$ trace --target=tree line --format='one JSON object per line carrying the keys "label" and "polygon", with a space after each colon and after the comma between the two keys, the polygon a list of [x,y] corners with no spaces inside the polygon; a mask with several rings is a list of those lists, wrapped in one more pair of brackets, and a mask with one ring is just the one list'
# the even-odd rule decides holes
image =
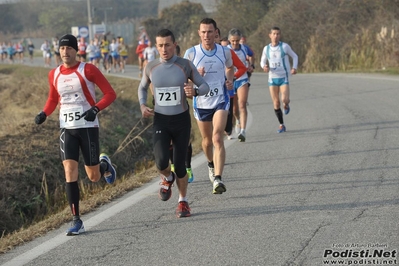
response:
{"label": "tree line", "polygon": [[175,33],[181,46],[185,48],[197,44],[199,39],[197,32],[199,21],[206,15],[210,15],[216,20],[221,31],[222,37],[226,37],[230,28],[239,28],[246,36],[249,44],[255,53],[259,62],[263,47],[270,42],[268,34],[273,26],[281,27],[283,41],[289,43],[299,57],[300,71],[307,72],[340,71],[370,69],[380,69],[398,66],[399,46],[397,45],[399,40],[399,0],[256,0],[247,1],[241,0],[220,0],[218,6],[218,11],[214,14],[206,14],[201,6],[189,2],[185,2],[163,10],[159,17],[147,19],[143,22],[152,37],[159,28],[166,27],[172,29]]}
{"label": "tree line", "polygon": [[[88,24],[88,13],[86,1],[60,1],[26,0],[17,3],[0,5],[0,32],[4,37],[28,37],[41,38],[51,36],[60,36],[71,31],[71,26],[82,26]],[[158,0],[90,0],[92,21],[95,24],[101,24],[105,19],[105,15],[107,21],[114,21],[137,18],[145,16],[156,16],[158,9]]]}
{"label": "tree line", "polygon": [[[168,28],[174,31],[180,45],[184,48],[198,43],[198,36],[197,32],[199,21],[206,16],[214,18],[217,22],[223,36],[227,36],[228,31],[233,27],[241,30],[247,38],[248,42],[255,52],[259,60],[262,49],[269,41],[268,33],[273,25],[281,28],[283,41],[289,43],[299,57],[300,71],[309,72],[332,71],[343,71],[354,69],[398,67],[398,34],[399,0],[218,0],[218,11],[213,14],[206,14],[201,4],[185,1],[165,9],[158,14],[158,0],[91,0],[92,7],[100,7],[94,13],[93,23],[100,23],[104,18],[100,8],[113,7],[107,11],[108,21],[116,21],[124,19],[138,19],[145,25],[150,36],[154,36],[159,29]],[[0,11],[0,33],[19,35],[43,35],[33,37],[56,36],[70,31],[71,26],[87,25],[87,8],[86,1],[44,2],[37,0],[31,0],[23,3],[3,5]]]}

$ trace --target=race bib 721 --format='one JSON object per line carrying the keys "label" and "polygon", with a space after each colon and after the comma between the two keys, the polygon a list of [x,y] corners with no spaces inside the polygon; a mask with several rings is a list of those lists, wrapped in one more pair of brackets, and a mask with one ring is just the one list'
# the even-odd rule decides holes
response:
{"label": "race bib 721", "polygon": [[156,88],[155,89],[155,95],[156,101],[159,106],[175,106],[181,104],[181,91],[180,87],[158,87]]}

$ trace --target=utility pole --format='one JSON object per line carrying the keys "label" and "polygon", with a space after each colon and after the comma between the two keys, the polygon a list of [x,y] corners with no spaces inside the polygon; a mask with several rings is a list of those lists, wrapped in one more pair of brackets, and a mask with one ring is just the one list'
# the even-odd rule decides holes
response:
{"label": "utility pole", "polygon": [[93,33],[92,21],[91,10],[91,5],[90,0],[87,0],[87,4],[88,16],[88,20],[89,36],[89,40],[93,38],[94,38]]}

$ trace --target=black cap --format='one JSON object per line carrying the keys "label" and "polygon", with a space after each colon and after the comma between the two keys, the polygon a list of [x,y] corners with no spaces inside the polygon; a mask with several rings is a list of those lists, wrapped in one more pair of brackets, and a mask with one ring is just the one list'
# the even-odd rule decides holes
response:
{"label": "black cap", "polygon": [[69,46],[73,48],[77,51],[78,51],[77,38],[74,36],[70,34],[63,35],[65,36],[60,37],[59,42],[59,47],[64,46]]}

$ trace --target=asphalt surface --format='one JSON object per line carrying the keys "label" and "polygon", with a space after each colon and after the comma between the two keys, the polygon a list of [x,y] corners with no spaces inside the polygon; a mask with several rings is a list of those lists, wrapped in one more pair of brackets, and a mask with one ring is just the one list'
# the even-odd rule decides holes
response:
{"label": "asphalt surface", "polygon": [[[277,134],[278,123],[274,113],[267,87],[267,74],[256,73],[252,76],[249,100],[250,120],[245,144],[235,140],[225,140],[227,156],[223,178],[228,190],[221,195],[213,195],[204,156],[198,155],[193,159],[194,182],[189,185],[188,194],[192,217],[178,219],[175,215],[178,197],[177,188],[173,187],[172,199],[163,203],[158,197],[158,179],[82,217],[87,233],[74,237],[65,237],[66,224],[59,229],[0,256],[0,265],[237,265],[311,265],[398,265],[397,252],[399,245],[399,180],[398,87],[399,77],[367,74],[299,74],[291,78],[291,112],[284,117],[288,132]],[[129,67],[123,76],[138,77],[137,67]]]}

